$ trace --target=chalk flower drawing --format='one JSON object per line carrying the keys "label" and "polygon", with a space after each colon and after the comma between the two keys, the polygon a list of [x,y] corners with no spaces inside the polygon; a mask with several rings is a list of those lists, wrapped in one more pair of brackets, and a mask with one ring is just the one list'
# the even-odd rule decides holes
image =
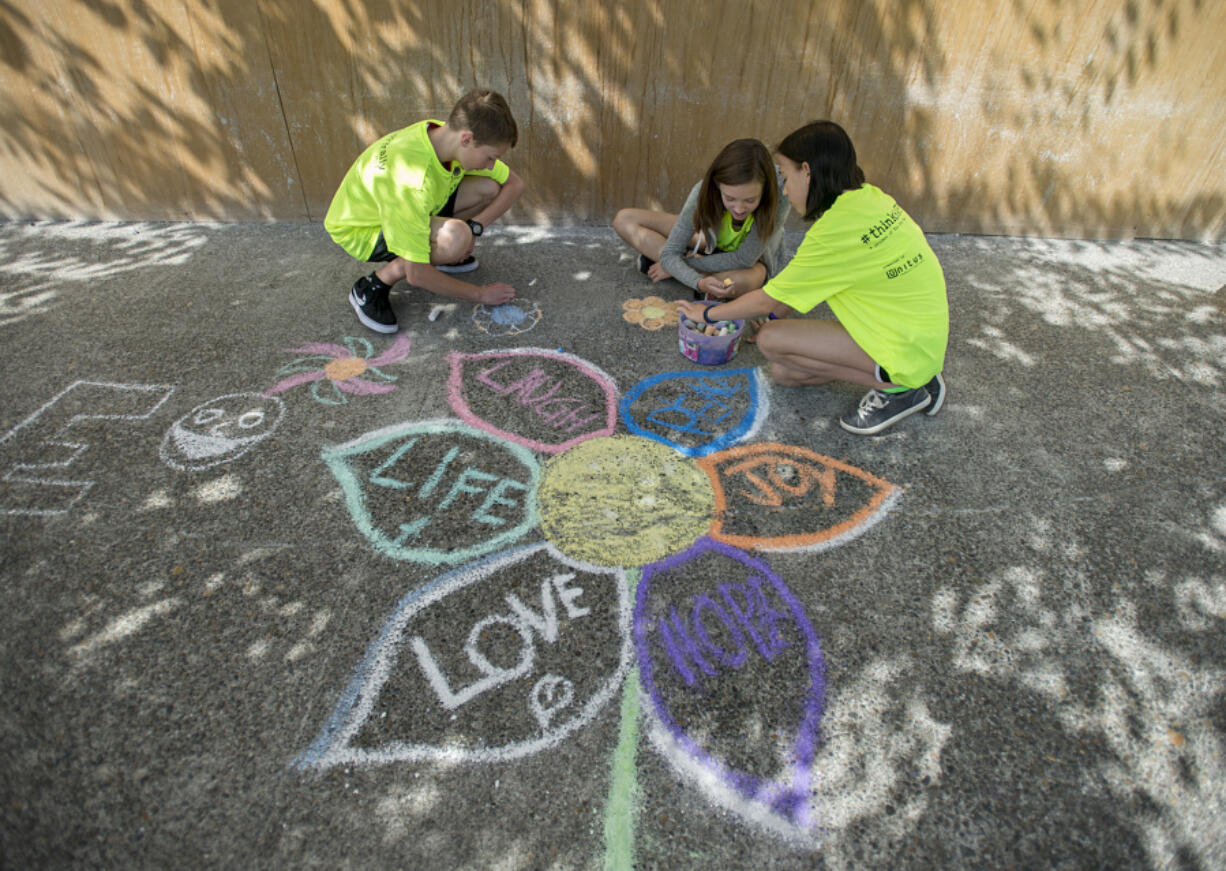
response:
{"label": "chalk flower drawing", "polygon": [[480,303],[473,308],[473,321],[480,330],[489,335],[498,337],[517,335],[531,330],[541,320],[541,312],[539,306],[531,300],[519,298],[501,305],[489,306]]}
{"label": "chalk flower drawing", "polygon": [[654,331],[660,329],[664,326],[679,324],[679,315],[676,308],[676,302],[669,302],[657,296],[649,296],[642,299],[631,298],[623,302],[623,319],[630,323],[640,325],[645,329]]}
{"label": "chalk flower drawing", "polygon": [[355,395],[385,394],[395,390],[396,377],[381,371],[378,367],[398,362],[408,357],[412,341],[402,333],[398,335],[390,348],[375,357],[373,345],[365,338],[343,337],[344,345],[332,343],[309,343],[298,348],[284,349],[286,353],[309,354],[283,366],[276,374],[285,377],[263,394],[273,396],[305,383],[311,383],[314,399],[325,404],[338,405],[348,402],[346,394]]}
{"label": "chalk flower drawing", "polygon": [[[770,406],[765,385],[753,371],[668,373],[635,386],[618,408],[630,435],[609,434],[590,407],[576,419],[575,380],[594,377],[591,364],[538,349],[452,357],[451,405],[466,419],[387,428],[323,453],[335,475],[360,498],[370,487],[397,488],[404,496],[392,503],[393,548],[349,499],[355,521],[380,552],[391,558],[437,565],[491,553],[537,528],[546,541],[483,557],[408,593],[372,644],[327,723],[296,765],[310,767],[434,758],[462,761],[516,758],[553,744],[590,719],[624,681],[623,719],[636,720],[640,691],[651,741],[680,775],[743,818],[804,846],[815,847],[836,819],[820,786],[824,766],[840,764],[821,752],[825,683],[821,643],[800,602],[766,562],[743,551],[818,551],[847,542],[888,514],[903,491],[894,484],[803,448],[753,440]],[[617,590],[637,589],[633,616],[619,607],[622,641],[633,631],[638,669],[628,681],[625,659],[581,692],[569,658],[549,666],[536,663],[537,635],[553,651],[563,627],[590,614],[600,572],[624,578]],[[490,594],[490,614],[476,622],[457,654],[455,639],[411,640],[418,667],[398,660],[408,625],[434,625],[435,609],[458,608],[449,595],[460,588]],[[531,467],[529,446],[554,455],[525,482],[451,461],[479,453],[448,442],[468,435],[520,452]],[[467,551],[421,547],[436,507],[471,514],[469,526],[489,525],[490,535]],[[481,720],[482,705],[518,711],[522,734],[487,743],[464,728]],[[704,709],[712,699],[739,700],[764,689],[766,715],[730,727]],[[382,689],[392,679],[414,698],[427,700],[411,722],[388,719]],[[541,421],[579,428],[577,439],[556,446],[516,432],[520,426],[535,433]],[[506,587],[493,576],[522,559],[540,559],[529,586]],[[331,459],[360,445],[378,465],[365,473],[342,468]],[[662,299],[659,307],[626,308],[642,322],[671,314]],[[488,423],[469,404],[482,388],[481,409],[493,419],[512,421],[509,431]],[[760,727],[774,743],[748,747],[742,736]],[[638,732],[623,721],[624,749],[632,755]],[[526,604],[539,577],[539,606]],[[609,409],[618,392],[609,378]],[[435,657],[450,644],[449,660]]]}

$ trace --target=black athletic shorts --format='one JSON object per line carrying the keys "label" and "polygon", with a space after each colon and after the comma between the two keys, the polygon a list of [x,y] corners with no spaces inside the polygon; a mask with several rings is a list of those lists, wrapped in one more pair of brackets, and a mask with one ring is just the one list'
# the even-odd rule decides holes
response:
{"label": "black athletic shorts", "polygon": [[[367,259],[368,262],[389,262],[396,259],[397,255],[387,249],[383,233],[381,231],[371,254]],[[453,216],[458,190],[458,185],[437,215],[446,218]]]}

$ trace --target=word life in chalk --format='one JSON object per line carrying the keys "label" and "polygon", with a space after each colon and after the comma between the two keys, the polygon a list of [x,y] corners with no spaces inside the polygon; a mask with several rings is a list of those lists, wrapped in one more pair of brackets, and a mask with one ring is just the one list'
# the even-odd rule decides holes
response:
{"label": "word life in chalk", "polygon": [[457,421],[435,421],[418,424],[398,425],[370,433],[344,445],[324,449],[322,457],[341,484],[353,521],[379,552],[391,558],[433,564],[462,562],[486,554],[517,539],[536,523],[535,494],[540,472],[533,454],[515,444],[503,443]]}
{"label": "word life in chalk", "polygon": [[321,734],[299,760],[299,765],[313,766],[423,759],[494,761],[521,757],[551,746],[586,723],[615,695],[631,662],[629,586],[621,570],[587,566],[567,559],[551,545],[539,544],[504,552],[481,563],[459,569],[404,597],[372,644]]}
{"label": "word life in chalk", "polygon": [[616,423],[616,385],[605,373],[590,364],[568,354],[540,349],[520,349],[476,354],[452,353],[449,401],[458,415],[469,423],[530,448],[547,453],[557,453],[587,439],[612,433]]}
{"label": "word life in chalk", "polygon": [[67,513],[94,485],[94,481],[82,479],[78,460],[91,446],[84,428],[112,421],[129,423],[149,418],[160,409],[175,390],[174,386],[75,381],[26,418],[0,437],[0,444],[16,450],[18,458],[0,480],[0,513],[12,515],[49,516]]}
{"label": "word life in chalk", "polygon": [[726,371],[716,375],[700,372],[679,372],[660,375],[642,381],[629,391],[620,403],[621,414],[630,432],[665,443],[686,456],[700,456],[717,451],[750,438],[758,431],[768,411],[767,390],[758,369],[747,368]]}
{"label": "word life in chalk", "polygon": [[824,698],[824,666],[818,638],[799,600],[766,563],[712,539],[701,539],[686,552],[644,568],[637,594],[633,625],[640,677],[649,699],[652,739],[680,772],[693,778],[711,797],[753,818],[770,817],[775,827],[805,833],[811,826],[811,772],[817,749]]}

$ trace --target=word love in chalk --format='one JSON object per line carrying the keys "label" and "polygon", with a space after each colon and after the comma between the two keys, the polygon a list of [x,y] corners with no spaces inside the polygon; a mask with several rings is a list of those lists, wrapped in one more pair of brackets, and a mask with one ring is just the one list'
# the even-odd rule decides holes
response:
{"label": "word love in chalk", "polygon": [[902,489],[861,469],[801,447],[769,443],[759,443],[736,447],[701,458],[696,463],[709,474],[715,497],[715,519],[710,532],[712,538],[744,549],[814,551],[831,548],[863,533],[885,516],[901,495]]}
{"label": "word love in chalk", "polygon": [[631,662],[629,586],[621,570],[588,566],[567,559],[550,544],[538,544],[502,553],[483,563],[457,570],[410,594],[398,604],[367,653],[318,738],[297,762],[302,767],[316,767],[411,760],[494,761],[521,757],[551,746],[592,719],[619,689]]}
{"label": "word love in chalk", "polygon": [[473,354],[454,352],[450,355],[449,401],[456,414],[472,425],[511,440],[523,446],[547,453],[558,453],[586,439],[612,434],[616,423],[616,385],[609,376],[587,362],[564,353],[529,348]]}
{"label": "word love in chalk", "polygon": [[716,375],[700,372],[682,372],[668,373],[645,379],[629,391],[620,403],[621,415],[631,433],[659,441],[690,457],[702,456],[752,438],[761,426],[769,411],[768,390],[761,373],[756,367],[726,371]]}
{"label": "word love in chalk", "polygon": [[806,833],[811,827],[811,780],[824,701],[824,667],[819,640],[798,598],[764,562],[705,537],[684,553],[645,567],[637,594],[633,626],[641,682],[648,697],[651,739],[680,773],[691,778],[715,800],[753,819],[785,832]]}
{"label": "word love in chalk", "polygon": [[[524,675],[532,668],[535,658],[534,632],[544,641],[554,643],[558,640],[559,618],[555,594],[561,600],[568,618],[572,621],[589,615],[591,609],[575,604],[584,592],[582,588],[568,586],[576,577],[572,572],[543,579],[540,589],[540,611],[535,611],[512,592],[504,596],[511,613],[490,615],[474,623],[462,648],[468,662],[481,676],[466,686],[454,689],[422,636],[415,636],[409,641],[422,670],[444,708],[455,709],[481,694]],[[493,634],[489,630],[499,626],[509,627],[519,638],[518,658],[512,667],[495,666],[483,648]],[[542,696],[553,696],[559,685],[570,691],[569,681],[548,674],[534,689],[531,699],[534,714],[544,729],[548,724],[553,709],[542,700]]]}
{"label": "word love in chalk", "polygon": [[516,540],[537,523],[535,497],[540,471],[533,454],[517,445],[504,443],[457,421],[436,421],[399,425],[372,432],[341,446],[324,448],[322,457],[342,487],[352,519],[378,552],[394,559],[431,564],[456,564],[487,554]]}

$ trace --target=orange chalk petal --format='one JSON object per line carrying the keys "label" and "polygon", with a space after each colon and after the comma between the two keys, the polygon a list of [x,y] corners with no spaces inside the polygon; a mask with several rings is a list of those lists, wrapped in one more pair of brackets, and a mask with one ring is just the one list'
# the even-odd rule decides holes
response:
{"label": "orange chalk petal", "polygon": [[643,318],[641,311],[626,311],[623,315],[624,320],[630,323],[636,324],[641,322]]}
{"label": "orange chalk petal", "polygon": [[635,299],[632,298],[624,301],[622,304],[623,309],[628,311],[633,310],[639,310],[643,308],[644,302],[643,300]]}
{"label": "orange chalk petal", "polygon": [[856,536],[883,517],[901,493],[901,488],[855,467],[801,447],[770,443],[742,445],[695,460],[710,476],[716,497],[716,514],[710,537],[744,549],[795,551],[828,549]]}

